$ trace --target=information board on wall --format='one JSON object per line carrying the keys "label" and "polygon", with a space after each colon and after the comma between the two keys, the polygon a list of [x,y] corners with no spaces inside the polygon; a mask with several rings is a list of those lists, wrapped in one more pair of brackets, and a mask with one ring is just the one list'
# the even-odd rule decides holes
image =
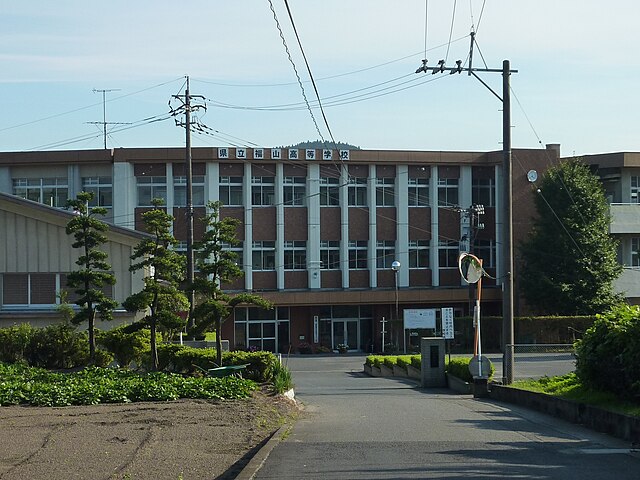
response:
{"label": "information board on wall", "polygon": [[404,325],[404,329],[436,329],[436,309],[403,309]]}
{"label": "information board on wall", "polygon": [[454,339],[454,321],[453,308],[450,307],[441,309],[442,329],[442,334],[445,339]]}

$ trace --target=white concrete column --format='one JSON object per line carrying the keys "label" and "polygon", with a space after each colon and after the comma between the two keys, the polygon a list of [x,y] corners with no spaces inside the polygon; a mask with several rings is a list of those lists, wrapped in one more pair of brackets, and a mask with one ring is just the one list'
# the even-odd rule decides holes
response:
{"label": "white concrete column", "polygon": [[114,162],[113,167],[112,185],[113,205],[113,216],[115,224],[126,228],[135,229],[135,210],[137,203],[137,190],[133,164],[125,162]]}
{"label": "white concrete column", "polygon": [[0,192],[9,194],[13,194],[13,186],[11,174],[11,168],[8,166],[0,166]]}
{"label": "white concrete column", "polygon": [[80,169],[79,165],[68,165],[67,168],[68,197],[71,199],[75,199],[78,193],[82,192],[82,180],[80,174]]}
{"label": "white concrete column", "polygon": [[[460,166],[459,186],[458,191],[459,199],[458,203],[461,209],[468,209],[472,204],[472,166]],[[471,228],[471,221],[470,216],[460,213],[460,226],[461,238],[466,235],[466,241],[460,243],[460,251],[464,250],[469,251],[471,248],[471,239],[472,235]],[[465,286],[469,285],[460,277],[460,285]]]}
{"label": "white concrete column", "polygon": [[432,274],[432,286],[439,286],[439,255],[438,251],[439,247],[439,221],[438,192],[438,166],[431,166],[431,172],[429,186],[429,200],[431,207],[431,234],[432,236],[430,252],[430,262]]}
{"label": "white concrete column", "polygon": [[177,212],[173,211],[174,207],[174,188],[173,165],[170,161],[166,165],[166,182],[167,196],[166,203],[167,211],[170,212],[176,217]]}
{"label": "white concrete column", "polygon": [[343,164],[341,167],[341,173],[339,182],[339,201],[341,216],[341,233],[340,252],[342,279],[342,288],[349,288],[349,217],[348,194],[348,183],[349,177],[348,166]]}
{"label": "white concrete column", "polygon": [[283,186],[284,180],[283,167],[283,163],[276,163],[275,192],[276,214],[276,257],[277,287],[278,290],[283,290],[285,286],[284,253],[285,224],[284,217],[284,201]]}
{"label": "white concrete column", "polygon": [[251,181],[252,171],[250,162],[246,162],[244,165],[243,188],[244,219],[245,236],[244,249],[243,247],[245,289],[251,291],[253,288],[252,254],[253,240],[252,221],[253,215],[251,196]]}
{"label": "white concrete column", "polygon": [[377,288],[377,273],[376,244],[377,236],[376,213],[376,165],[369,165],[369,172],[367,190],[368,197],[367,201],[369,208],[369,231],[368,254],[368,263],[370,278],[370,288]]}
{"label": "white concrete column", "polygon": [[219,162],[207,162],[206,165],[205,190],[205,205],[209,202],[215,202],[219,200]]}
{"label": "white concrete column", "polygon": [[310,289],[318,289],[321,287],[320,254],[320,203],[319,186],[320,166],[317,164],[309,164],[307,172],[307,209],[308,219],[307,248],[308,284]]}
{"label": "white concrete column", "polygon": [[395,201],[397,221],[396,244],[396,258],[402,266],[398,272],[398,287],[409,287],[409,230],[408,207],[408,192],[409,174],[407,165],[398,165],[396,169],[395,191],[396,195]]}

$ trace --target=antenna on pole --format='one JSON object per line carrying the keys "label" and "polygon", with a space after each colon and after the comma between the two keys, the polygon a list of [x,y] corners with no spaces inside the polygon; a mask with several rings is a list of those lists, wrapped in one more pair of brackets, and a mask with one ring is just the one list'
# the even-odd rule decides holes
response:
{"label": "antenna on pole", "polygon": [[89,124],[94,124],[103,126],[104,149],[107,150],[107,125],[127,125],[131,122],[106,122],[106,93],[109,92],[120,91],[120,89],[93,89],[92,91],[95,93],[102,93],[103,113],[103,122],[86,122]]}

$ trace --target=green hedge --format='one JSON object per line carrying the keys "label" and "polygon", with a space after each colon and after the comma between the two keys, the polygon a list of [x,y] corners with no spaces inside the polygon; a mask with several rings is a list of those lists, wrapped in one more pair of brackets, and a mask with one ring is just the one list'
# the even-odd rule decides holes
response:
{"label": "green hedge", "polygon": [[26,404],[46,406],[91,405],[102,403],[122,403],[144,401],[158,401],[175,400],[179,398],[222,399],[248,398],[258,385],[250,380],[233,377],[217,378],[198,378],[157,372],[145,374],[140,374],[123,369],[108,369],[96,367],[90,367],[75,373],[53,373],[46,370],[17,364],[11,365],[0,363],[0,405]]}

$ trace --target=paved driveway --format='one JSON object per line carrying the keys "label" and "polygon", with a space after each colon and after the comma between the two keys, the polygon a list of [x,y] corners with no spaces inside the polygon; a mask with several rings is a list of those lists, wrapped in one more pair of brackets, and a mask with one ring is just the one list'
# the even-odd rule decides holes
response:
{"label": "paved driveway", "polygon": [[260,479],[370,479],[457,478],[598,479],[613,478],[620,480],[640,478],[640,456],[630,453],[628,444],[537,413],[488,400],[478,400],[468,396],[455,395],[444,389],[419,390],[413,382],[407,380],[367,377],[362,372],[363,356],[341,356],[329,357],[299,356],[288,359],[296,385],[296,397],[306,405],[305,412],[288,437],[275,448],[255,478]]}

